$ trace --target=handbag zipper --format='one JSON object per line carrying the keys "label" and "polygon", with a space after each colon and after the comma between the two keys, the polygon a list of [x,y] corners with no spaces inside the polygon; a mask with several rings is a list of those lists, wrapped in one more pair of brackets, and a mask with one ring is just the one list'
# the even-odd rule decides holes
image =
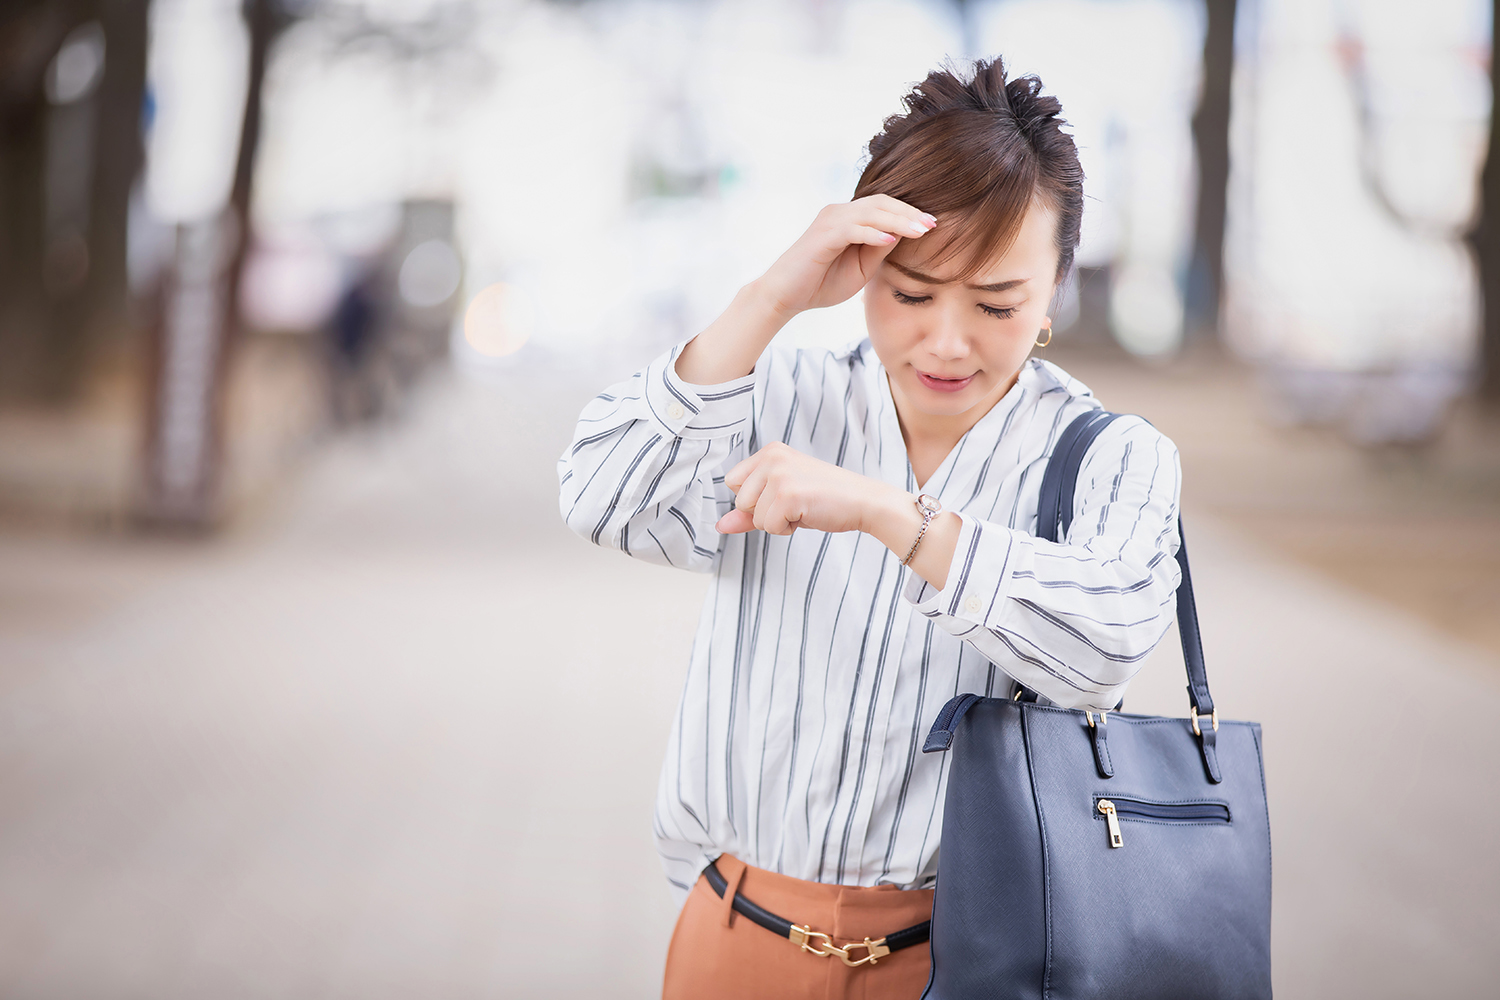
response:
{"label": "handbag zipper", "polygon": [[1107,824],[1110,844],[1110,848],[1118,848],[1124,846],[1118,821],[1116,805],[1109,800],[1101,798],[1098,802],[1098,810],[1105,816]]}
{"label": "handbag zipper", "polygon": [[1211,802],[1160,803],[1118,798],[1097,798],[1097,809],[1105,818],[1111,848],[1121,848],[1123,843],[1119,821],[1121,817],[1172,823],[1230,823],[1230,813],[1227,804]]}

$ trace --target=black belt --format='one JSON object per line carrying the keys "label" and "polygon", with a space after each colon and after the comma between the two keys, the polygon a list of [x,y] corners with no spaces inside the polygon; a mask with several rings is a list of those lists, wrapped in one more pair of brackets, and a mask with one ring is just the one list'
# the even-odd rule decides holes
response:
{"label": "black belt", "polygon": [[[837,956],[850,968],[867,962],[873,966],[877,960],[897,950],[927,942],[930,936],[930,920],[892,933],[876,940],[867,937],[861,942],[854,942],[841,947],[834,944],[829,935],[811,929],[806,925],[796,925],[784,918],[771,913],[736,892],[731,903],[733,910],[760,926],[789,940],[811,954],[824,957]],[[721,899],[729,883],[712,861],[703,872],[710,886]],[[857,960],[850,957],[849,949],[865,948],[867,955]]]}

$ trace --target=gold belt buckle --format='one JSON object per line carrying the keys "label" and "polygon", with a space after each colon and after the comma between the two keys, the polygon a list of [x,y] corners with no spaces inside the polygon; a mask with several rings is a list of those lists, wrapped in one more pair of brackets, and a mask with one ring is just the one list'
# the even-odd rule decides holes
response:
{"label": "gold belt buckle", "polygon": [[[888,956],[891,952],[884,937],[874,941],[867,937],[861,942],[854,942],[842,947],[836,945],[830,936],[822,932],[814,931],[807,925],[792,925],[788,937],[791,942],[810,954],[820,957],[837,956],[846,966],[855,967],[867,963],[875,965],[878,959]],[[867,953],[864,958],[852,959],[848,951],[863,947]],[[813,943],[813,938],[820,939]]]}
{"label": "gold belt buckle", "polygon": [[[873,966],[877,960],[890,954],[890,948],[886,946],[884,937],[873,941],[867,937],[861,942],[852,943],[845,946],[845,954],[840,956],[847,966],[854,967],[867,962]],[[851,960],[847,953],[848,950],[863,947],[868,952],[864,958],[856,960]]]}

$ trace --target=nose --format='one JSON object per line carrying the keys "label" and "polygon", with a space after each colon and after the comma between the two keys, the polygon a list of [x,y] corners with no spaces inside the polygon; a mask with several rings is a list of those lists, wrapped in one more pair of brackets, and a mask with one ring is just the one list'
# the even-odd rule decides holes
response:
{"label": "nose", "polygon": [[924,341],[924,348],[935,358],[944,362],[963,361],[971,351],[965,331],[963,319],[955,305],[945,304],[944,308],[934,310],[933,323]]}

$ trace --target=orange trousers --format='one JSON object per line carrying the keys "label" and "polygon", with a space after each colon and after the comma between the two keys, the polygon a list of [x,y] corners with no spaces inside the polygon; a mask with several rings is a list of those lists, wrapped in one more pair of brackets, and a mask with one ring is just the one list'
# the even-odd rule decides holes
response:
{"label": "orange trousers", "polygon": [[[737,887],[740,894],[772,913],[829,935],[838,946],[878,938],[932,918],[932,890],[902,890],[894,886],[854,887],[808,882],[746,865],[726,853],[715,863],[730,885],[721,899],[701,875],[683,907],[669,948],[664,979],[663,1000],[846,1000],[919,1000],[930,973],[930,952],[926,944],[901,949],[872,963],[850,968],[836,956],[819,957],[734,912],[729,904]],[[863,958],[864,948],[852,949],[851,958]]]}

